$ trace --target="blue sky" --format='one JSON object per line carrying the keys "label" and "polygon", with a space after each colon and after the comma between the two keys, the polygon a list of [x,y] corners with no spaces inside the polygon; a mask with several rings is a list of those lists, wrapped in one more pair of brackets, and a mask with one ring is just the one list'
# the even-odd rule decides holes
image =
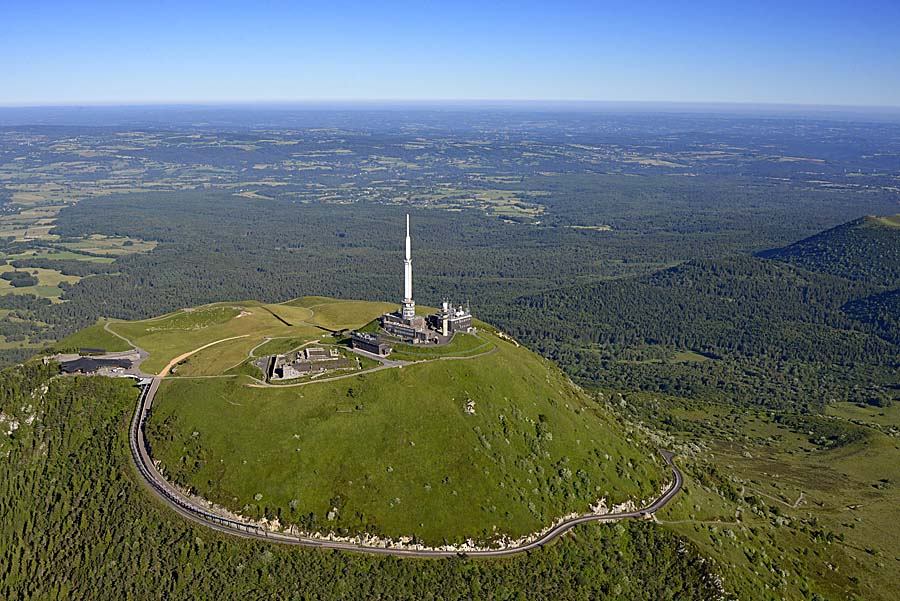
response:
{"label": "blue sky", "polygon": [[157,0],[105,2],[86,0],[0,0],[0,105],[119,103],[270,102],[342,100],[566,100],[775,103],[900,106],[900,0],[819,1],[763,0],[586,2],[392,1],[201,2]]}

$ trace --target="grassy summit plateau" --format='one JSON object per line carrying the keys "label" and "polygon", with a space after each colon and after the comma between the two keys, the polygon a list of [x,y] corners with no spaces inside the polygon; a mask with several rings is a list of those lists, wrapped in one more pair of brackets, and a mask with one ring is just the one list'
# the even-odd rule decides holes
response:
{"label": "grassy summit plateau", "polygon": [[[407,346],[396,355],[416,363],[297,386],[263,386],[249,364],[250,356],[286,350],[312,340],[338,342],[319,327],[363,326],[392,305],[306,297],[280,306],[251,303],[217,304],[141,322],[113,322],[109,327],[151,353],[144,366],[159,369],[183,354],[217,340],[241,336],[206,348],[183,360],[160,387],[148,425],[149,442],[167,477],[212,501],[250,518],[278,518],[282,525],[343,534],[367,533],[393,537],[410,536],[429,544],[529,534],[572,512],[585,512],[601,497],[610,505],[655,497],[669,477],[653,447],[641,443],[604,408],[574,385],[558,368],[530,351],[496,335],[492,327],[479,322],[477,335],[459,334],[443,356]],[[466,411],[468,401],[474,401],[474,414]],[[83,336],[100,336],[97,328]]]}

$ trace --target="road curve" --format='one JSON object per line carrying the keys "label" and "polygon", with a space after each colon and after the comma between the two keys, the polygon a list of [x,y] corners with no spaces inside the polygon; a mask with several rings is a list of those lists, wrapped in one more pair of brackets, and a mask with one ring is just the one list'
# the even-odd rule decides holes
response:
{"label": "road curve", "polygon": [[129,442],[132,458],[141,480],[154,495],[183,517],[217,531],[239,537],[266,541],[281,544],[395,556],[427,558],[460,556],[479,557],[498,557],[518,554],[533,550],[546,545],[577,525],[592,522],[613,521],[630,518],[643,518],[653,514],[667,504],[683,487],[683,475],[673,461],[674,453],[660,449],[665,461],[672,470],[674,480],[668,489],[650,505],[633,511],[598,515],[588,514],[569,519],[559,524],[535,540],[522,545],[494,549],[462,552],[433,549],[389,548],[313,538],[268,531],[260,527],[220,516],[196,505],[177,490],[159,473],[150,456],[145,435],[145,429],[147,414],[162,378],[154,376],[150,384],[143,384],[129,431]]}

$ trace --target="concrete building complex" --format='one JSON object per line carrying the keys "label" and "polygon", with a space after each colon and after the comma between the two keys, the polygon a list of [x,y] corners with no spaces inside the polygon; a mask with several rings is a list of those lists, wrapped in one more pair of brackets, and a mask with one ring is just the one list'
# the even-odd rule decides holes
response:
{"label": "concrete building complex", "polygon": [[375,334],[360,332],[351,332],[351,343],[353,348],[362,350],[369,353],[381,356],[385,356],[389,355],[392,349],[388,344],[383,341]]}
{"label": "concrete building complex", "polygon": [[265,373],[267,381],[289,380],[316,374],[323,374],[337,370],[343,370],[357,368],[359,364],[354,360],[344,357],[336,347],[328,347],[308,346],[303,349],[256,359],[253,363]]}
{"label": "concrete building complex", "polygon": [[438,313],[428,316],[429,325],[436,331],[440,332],[442,336],[447,337],[457,332],[469,332],[472,328],[472,317],[468,307],[458,306],[454,306],[448,301],[443,301],[441,309]]}

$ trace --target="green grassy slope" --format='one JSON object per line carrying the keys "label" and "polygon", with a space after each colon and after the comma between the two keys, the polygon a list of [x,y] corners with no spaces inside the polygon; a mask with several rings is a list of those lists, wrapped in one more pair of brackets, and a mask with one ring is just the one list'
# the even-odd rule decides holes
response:
{"label": "green grassy slope", "polygon": [[888,227],[893,227],[897,228],[900,227],[900,214],[896,214],[888,216],[880,217],[875,217],[872,219],[879,224]]}
{"label": "green grassy slope", "polygon": [[391,303],[333,299],[324,297],[304,297],[285,303],[286,306],[307,308],[313,313],[307,322],[329,329],[337,330],[348,328],[358,327],[362,323],[366,323],[387,312],[397,310],[397,304]]}
{"label": "green grassy slope", "polygon": [[[491,350],[496,346],[492,341],[493,336],[485,336],[467,333],[456,333],[448,344],[436,347],[425,347],[406,344],[400,344],[394,345],[390,358],[398,360],[418,361],[443,356],[466,357],[482,354]],[[476,322],[476,326],[483,325]]]}
{"label": "green grassy slope", "polygon": [[[530,352],[482,332],[497,351],[471,359],[433,361],[310,386],[268,388],[248,387],[244,379],[167,380],[161,387],[149,425],[149,437],[154,453],[172,479],[195,488],[201,495],[254,518],[266,516],[307,528],[351,533],[368,532],[392,536],[413,535],[433,545],[470,536],[486,539],[498,534],[522,535],[537,530],[570,511],[588,511],[588,505],[605,496],[611,503],[655,497],[669,477],[652,447],[637,445],[609,413],[599,408],[552,365]],[[477,403],[475,416],[464,412],[469,398]]]}
{"label": "green grassy slope", "polygon": [[104,321],[98,323],[73,334],[56,343],[53,348],[66,349],[91,348],[103,349],[109,352],[115,352],[128,350],[133,347],[120,338],[109,332],[104,329]]}
{"label": "green grassy slope", "polygon": [[160,317],[139,321],[113,321],[109,327],[149,352],[150,356],[141,367],[146,371],[156,373],[172,359],[208,344],[236,337],[241,337],[204,352],[206,357],[201,366],[191,371],[192,375],[217,375],[226,371],[242,358],[247,358],[251,350],[269,339],[290,340],[286,349],[282,342],[268,343],[264,352],[294,348],[300,344],[327,336],[330,330],[351,327],[366,323],[396,306],[388,303],[337,300],[320,297],[304,297],[288,303],[266,305],[255,301],[229,302],[217,303],[179,311]]}

